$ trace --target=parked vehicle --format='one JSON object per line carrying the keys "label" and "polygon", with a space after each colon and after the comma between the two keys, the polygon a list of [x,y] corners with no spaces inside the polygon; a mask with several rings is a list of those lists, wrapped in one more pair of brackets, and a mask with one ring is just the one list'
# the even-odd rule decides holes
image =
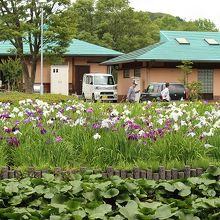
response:
{"label": "parked vehicle", "polygon": [[115,84],[113,76],[111,74],[97,73],[87,73],[83,75],[82,91],[82,95],[84,100],[89,100],[98,101],[96,100],[108,101],[117,102],[117,85]]}
{"label": "parked vehicle", "polygon": [[[151,101],[160,101],[161,99],[161,92],[165,87],[165,83],[157,82],[153,83],[149,83],[151,84],[146,88],[142,94],[141,92],[140,101],[141,102],[150,100]],[[187,98],[187,91],[184,85],[180,83],[169,83],[169,89],[171,101],[174,100],[186,100]]]}

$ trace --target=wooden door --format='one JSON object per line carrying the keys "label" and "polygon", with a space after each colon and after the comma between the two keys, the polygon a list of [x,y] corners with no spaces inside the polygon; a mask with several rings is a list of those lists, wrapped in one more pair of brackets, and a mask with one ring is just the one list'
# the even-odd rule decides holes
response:
{"label": "wooden door", "polygon": [[77,95],[81,95],[82,93],[82,82],[84,73],[89,73],[90,71],[90,66],[86,65],[76,65],[75,68],[75,91]]}

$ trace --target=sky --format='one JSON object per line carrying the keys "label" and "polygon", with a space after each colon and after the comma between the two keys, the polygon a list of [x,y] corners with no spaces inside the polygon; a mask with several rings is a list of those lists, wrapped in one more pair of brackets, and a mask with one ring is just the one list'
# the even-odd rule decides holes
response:
{"label": "sky", "polygon": [[129,0],[130,2],[130,6],[139,11],[140,10],[144,11],[157,12],[161,12],[170,14],[175,16],[179,16],[181,18],[186,20],[186,21],[198,19],[200,18],[205,19],[210,19],[216,26],[220,31],[220,1],[218,0],[164,0]]}

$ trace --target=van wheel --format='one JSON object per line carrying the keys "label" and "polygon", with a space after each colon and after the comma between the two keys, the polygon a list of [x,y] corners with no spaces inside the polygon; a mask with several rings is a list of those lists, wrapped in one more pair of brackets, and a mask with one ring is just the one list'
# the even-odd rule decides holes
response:
{"label": "van wheel", "polygon": [[92,94],[92,101],[95,102],[96,102],[94,94]]}

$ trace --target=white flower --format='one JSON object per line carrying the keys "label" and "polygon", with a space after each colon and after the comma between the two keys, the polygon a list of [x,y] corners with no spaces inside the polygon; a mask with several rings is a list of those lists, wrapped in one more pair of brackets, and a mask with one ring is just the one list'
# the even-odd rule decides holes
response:
{"label": "white flower", "polygon": [[206,149],[214,147],[214,146],[209,144],[205,144],[204,146]]}
{"label": "white flower", "polygon": [[197,116],[198,114],[197,110],[194,108],[192,110],[192,114],[193,116]]}
{"label": "white flower", "polygon": [[184,126],[188,124],[183,120],[181,120],[181,126]]}
{"label": "white flower", "polygon": [[15,135],[19,134],[23,134],[18,130],[16,130],[13,132]]}
{"label": "white flower", "polygon": [[23,112],[19,112],[18,115],[18,117],[23,117],[24,115],[24,113]]}
{"label": "white flower", "polygon": [[110,115],[113,116],[118,116],[119,112],[115,109],[114,108]]}
{"label": "white flower", "polygon": [[213,128],[220,128],[220,120],[218,120],[214,123]]}
{"label": "white flower", "polygon": [[194,136],[196,135],[195,132],[190,132],[190,134],[189,132],[187,136],[195,137]]}
{"label": "white flower", "polygon": [[214,129],[212,127],[209,132],[203,132],[203,135],[206,136],[213,136],[214,134]]}
{"label": "white flower", "polygon": [[53,124],[55,122],[53,120],[49,119],[47,122],[47,124]]}
{"label": "white flower", "polygon": [[25,100],[21,100],[20,102],[19,100],[19,105],[24,105],[25,104]]}
{"label": "white flower", "polygon": [[9,115],[11,118],[15,118],[15,113],[14,115],[13,113]]}
{"label": "white flower", "polygon": [[161,118],[159,118],[157,122],[161,125],[163,124],[164,120]]}
{"label": "white flower", "polygon": [[138,133],[139,136],[142,136],[145,132],[142,130],[141,129]]}
{"label": "white flower", "polygon": [[103,119],[101,123],[101,128],[109,128],[111,124],[111,120],[109,119]]}
{"label": "white flower", "polygon": [[131,113],[127,108],[125,111],[124,109],[124,114],[127,115],[129,115]]}
{"label": "white flower", "polygon": [[93,134],[93,138],[96,140],[100,139],[101,137],[97,132],[94,136]]}
{"label": "white flower", "polygon": [[81,113],[81,111],[80,110],[76,110],[76,113],[80,115]]}
{"label": "white flower", "polygon": [[176,122],[173,126],[173,128],[175,131],[179,130],[179,127],[177,123]]}
{"label": "white flower", "polygon": [[18,113],[20,110],[16,107],[14,107],[12,111],[13,112]]}
{"label": "white flower", "polygon": [[78,125],[84,125],[85,123],[85,119],[81,117],[77,119],[74,124],[75,126]]}

